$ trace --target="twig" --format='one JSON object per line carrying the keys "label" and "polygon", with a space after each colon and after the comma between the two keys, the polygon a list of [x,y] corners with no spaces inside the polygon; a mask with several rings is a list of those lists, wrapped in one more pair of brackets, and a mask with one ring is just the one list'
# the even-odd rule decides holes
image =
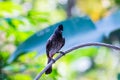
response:
{"label": "twig", "polygon": [[[81,44],[72,48],[65,51],[64,54],[66,54],[70,52],[79,48],[90,46],[102,46],[110,48],[117,50],[120,50],[120,47],[119,47],[112,45],[104,43],[87,43],[85,44]],[[54,62],[54,61],[51,60],[51,61],[40,73],[36,76],[34,80],[39,80],[39,79],[42,75]],[[63,54],[59,54],[54,60],[55,60],[55,62],[59,59],[63,56]]]}

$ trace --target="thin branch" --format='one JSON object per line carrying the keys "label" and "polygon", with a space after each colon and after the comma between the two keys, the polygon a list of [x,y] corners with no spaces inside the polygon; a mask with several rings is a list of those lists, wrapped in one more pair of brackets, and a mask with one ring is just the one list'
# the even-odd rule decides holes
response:
{"label": "thin branch", "polygon": [[[110,48],[117,50],[120,50],[120,47],[119,47],[112,45],[104,43],[87,43],[85,44],[81,44],[72,48],[65,51],[64,54],[66,54],[70,52],[79,48],[90,46],[102,46]],[[51,61],[40,73],[36,76],[34,80],[39,80],[39,79],[42,75],[54,62],[54,61],[51,60]],[[59,54],[54,60],[55,60],[55,62],[59,59],[63,56],[63,54]]]}

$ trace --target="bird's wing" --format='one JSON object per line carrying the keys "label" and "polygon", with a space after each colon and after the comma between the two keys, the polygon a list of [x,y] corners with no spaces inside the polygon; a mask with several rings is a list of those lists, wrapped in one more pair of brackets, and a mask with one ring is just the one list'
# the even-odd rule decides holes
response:
{"label": "bird's wing", "polygon": [[49,39],[46,45],[46,49],[47,57],[51,57],[49,55],[49,51],[51,50],[52,46],[52,40]]}
{"label": "bird's wing", "polygon": [[65,38],[63,38],[61,49],[64,45],[65,43]]}

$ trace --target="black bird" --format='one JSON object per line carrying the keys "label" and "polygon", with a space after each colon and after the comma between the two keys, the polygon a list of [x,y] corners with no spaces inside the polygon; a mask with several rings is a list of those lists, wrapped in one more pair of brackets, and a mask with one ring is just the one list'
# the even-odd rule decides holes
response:
{"label": "black bird", "polygon": [[[65,42],[65,38],[63,38],[62,34],[63,30],[63,26],[61,23],[56,29],[52,35],[50,37],[47,42],[46,47],[46,52],[48,60],[48,64],[51,60],[54,60],[52,59],[55,54],[55,53],[59,52],[60,49],[64,46]],[[51,67],[47,69],[45,73],[46,74],[50,74],[52,71],[52,66],[49,66]]]}

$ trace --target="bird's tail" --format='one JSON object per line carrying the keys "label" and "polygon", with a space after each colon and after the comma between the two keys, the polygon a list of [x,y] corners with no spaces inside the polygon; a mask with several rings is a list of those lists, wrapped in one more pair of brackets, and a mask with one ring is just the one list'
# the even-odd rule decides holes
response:
{"label": "bird's tail", "polygon": [[[45,74],[50,74],[52,71],[52,66],[51,66],[46,70]],[[51,60],[51,58],[48,58],[48,63],[47,63],[48,65]]]}

